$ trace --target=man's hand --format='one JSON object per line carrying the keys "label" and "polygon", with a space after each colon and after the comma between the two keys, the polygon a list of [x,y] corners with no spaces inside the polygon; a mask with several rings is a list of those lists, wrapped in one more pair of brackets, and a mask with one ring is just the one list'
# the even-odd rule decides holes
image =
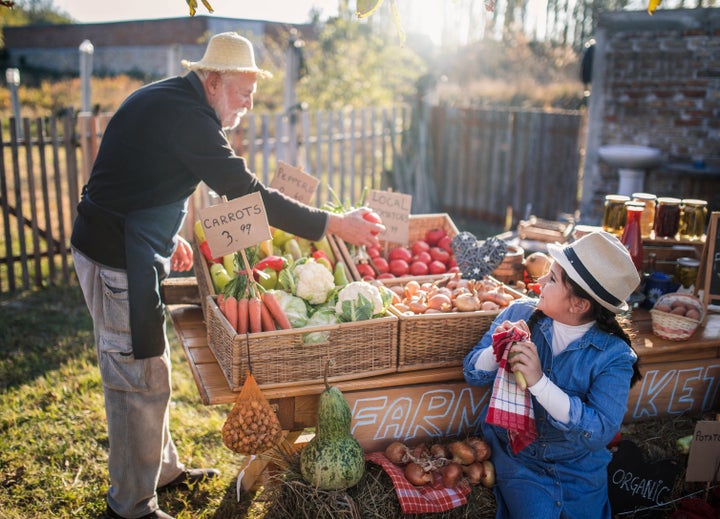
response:
{"label": "man's hand", "polygon": [[363,218],[364,214],[372,211],[366,207],[361,207],[350,211],[344,214],[330,213],[326,232],[334,234],[345,241],[357,245],[364,245],[370,247],[379,247],[378,234],[385,231],[385,226],[381,224],[370,221]]}
{"label": "man's hand", "polygon": [[171,258],[171,270],[178,272],[185,272],[191,269],[193,265],[193,253],[192,248],[186,240],[180,236],[178,236],[178,242]]}

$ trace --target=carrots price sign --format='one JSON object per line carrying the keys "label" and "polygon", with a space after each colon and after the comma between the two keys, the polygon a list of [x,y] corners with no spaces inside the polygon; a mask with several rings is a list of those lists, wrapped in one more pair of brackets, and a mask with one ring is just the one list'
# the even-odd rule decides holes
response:
{"label": "carrots price sign", "polygon": [[211,252],[214,257],[220,257],[259,243],[271,239],[271,235],[264,205],[260,193],[253,193],[237,198],[225,203],[208,207],[199,211],[201,223]]}

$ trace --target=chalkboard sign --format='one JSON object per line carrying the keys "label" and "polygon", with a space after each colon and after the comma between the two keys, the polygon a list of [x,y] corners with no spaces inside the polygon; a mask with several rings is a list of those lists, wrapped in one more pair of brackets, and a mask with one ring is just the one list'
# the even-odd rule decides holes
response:
{"label": "chalkboard sign", "polygon": [[701,277],[704,281],[703,289],[704,291],[704,301],[706,305],[713,302],[720,302],[720,227],[719,222],[720,216],[720,212],[711,212],[703,258]]}

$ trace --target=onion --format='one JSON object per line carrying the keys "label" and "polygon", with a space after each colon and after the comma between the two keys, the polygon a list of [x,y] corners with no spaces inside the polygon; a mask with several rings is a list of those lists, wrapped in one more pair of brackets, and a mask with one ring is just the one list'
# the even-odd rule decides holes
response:
{"label": "onion", "polygon": [[463,466],[461,468],[466,477],[468,481],[471,485],[477,485],[482,483],[485,473],[484,467],[482,462],[476,462],[471,464]]}
{"label": "onion", "polygon": [[530,277],[535,280],[544,275],[550,270],[552,259],[547,254],[540,252],[534,252],[527,257],[524,261],[525,269]]}
{"label": "onion", "polygon": [[479,438],[471,437],[466,440],[468,444],[472,446],[475,452],[475,461],[481,462],[486,460],[490,458],[491,452],[491,448],[487,442]]}
{"label": "onion", "polygon": [[413,448],[412,455],[417,459],[421,459],[429,457],[430,451],[425,443],[421,443]]}
{"label": "onion", "polygon": [[396,465],[402,465],[406,464],[409,460],[408,455],[409,451],[408,447],[401,442],[396,441],[388,445],[384,453],[387,459]]}
{"label": "onion", "polygon": [[475,311],[479,309],[480,305],[480,301],[476,295],[468,292],[466,292],[456,296],[453,302],[455,308],[462,312]]}
{"label": "onion", "polygon": [[440,472],[443,486],[447,488],[454,488],[459,482],[463,474],[461,465],[453,462],[440,468]]}
{"label": "onion", "polygon": [[437,292],[428,298],[427,304],[427,308],[439,310],[445,312],[449,312],[452,308],[452,302],[449,296],[443,293]]}
{"label": "onion", "polygon": [[475,461],[475,449],[463,441],[453,441],[448,445],[448,449],[453,456],[452,461],[459,463],[462,465],[469,465]]}
{"label": "onion", "polygon": [[441,444],[433,444],[430,449],[431,455],[435,458],[448,458],[448,452],[446,448]]}
{"label": "onion", "polygon": [[416,486],[422,486],[432,482],[433,478],[432,474],[425,472],[423,468],[417,463],[412,462],[405,466],[404,473],[407,480],[412,484]]}
{"label": "onion", "polygon": [[482,485],[488,488],[494,487],[496,479],[495,472],[493,463],[489,459],[482,462],[484,473],[481,481]]}

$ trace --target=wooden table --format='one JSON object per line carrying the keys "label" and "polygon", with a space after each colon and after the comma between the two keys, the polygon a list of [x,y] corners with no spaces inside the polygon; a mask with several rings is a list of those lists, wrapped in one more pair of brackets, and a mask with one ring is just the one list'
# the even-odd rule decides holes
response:
{"label": "wooden table", "polygon": [[[343,392],[353,411],[353,432],[366,450],[382,448],[392,440],[419,441],[427,438],[479,432],[481,410],[489,397],[489,388],[470,387],[464,381],[460,366],[449,368],[425,370],[370,377],[334,383]],[[634,344],[639,356],[643,379],[631,390],[625,422],[629,422],[715,409],[720,381],[720,314],[710,314],[704,326],[699,328],[690,340],[679,342],[668,341],[652,334],[650,313],[638,308],[633,313]],[[207,343],[206,329],[201,308],[193,304],[169,305],[170,314],[178,337],[183,347],[203,403],[207,405],[233,403],[238,393],[231,390]],[[262,389],[265,395],[277,409],[282,426],[289,430],[299,430],[316,425],[317,397],[325,387],[321,383],[295,387]]]}

